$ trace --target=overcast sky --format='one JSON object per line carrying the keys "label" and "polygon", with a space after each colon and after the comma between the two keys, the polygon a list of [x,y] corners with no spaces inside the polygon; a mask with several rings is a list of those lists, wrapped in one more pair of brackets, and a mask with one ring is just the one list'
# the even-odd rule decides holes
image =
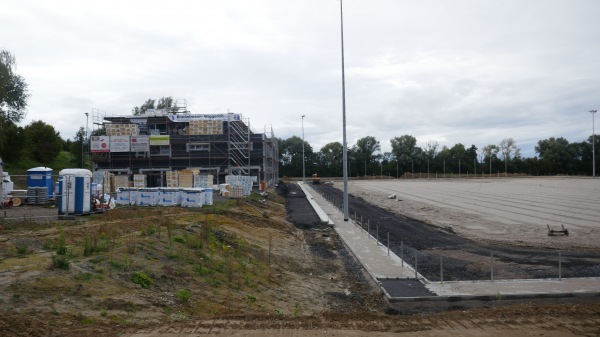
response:
{"label": "overcast sky", "polygon": [[[2,0],[0,7],[0,47],[16,55],[18,73],[26,79],[31,95],[24,125],[38,119],[54,126],[64,139],[73,138],[80,126],[86,126],[85,113],[97,108],[111,115],[125,115],[148,99],[169,96],[185,100],[192,113],[241,112],[258,132],[271,124],[277,137],[301,136],[303,114],[305,138],[316,151],[329,142],[342,141],[342,109],[340,19],[340,1],[332,0],[61,1]],[[349,147],[364,136],[375,136],[381,143],[383,151],[390,151],[390,138],[407,134],[417,137],[419,147],[433,141],[450,147],[457,143],[482,147],[512,136],[525,157],[533,156],[537,140],[563,136],[571,142],[582,142],[592,134],[592,115],[587,111],[600,108],[600,1],[594,0],[452,0],[345,0],[344,5],[347,134]]]}

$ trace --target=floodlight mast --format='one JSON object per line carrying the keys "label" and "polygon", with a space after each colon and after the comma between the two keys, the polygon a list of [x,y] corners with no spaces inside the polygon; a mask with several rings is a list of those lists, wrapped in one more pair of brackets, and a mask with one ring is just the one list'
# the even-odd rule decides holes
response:
{"label": "floodlight mast", "polygon": [[593,148],[592,152],[593,156],[592,162],[593,166],[593,177],[594,179],[596,175],[595,162],[595,127],[594,122],[595,118],[594,118],[597,111],[598,110],[590,110],[589,112],[591,113],[593,118],[593,133],[592,144]]}
{"label": "floodlight mast", "polygon": [[343,213],[344,221],[348,221],[349,216],[348,203],[348,178],[347,155],[346,125],[346,115],[345,92],[345,82],[344,59],[344,49],[343,26],[343,0],[340,0],[341,38],[341,47],[342,69],[342,92],[343,114],[343,178],[344,182],[343,199]]}
{"label": "floodlight mast", "polygon": [[302,115],[302,142],[303,140],[302,147],[302,161],[303,159],[302,168],[303,172],[302,175],[302,182],[305,183],[305,155],[304,134],[304,130],[303,121],[305,117],[305,115]]}

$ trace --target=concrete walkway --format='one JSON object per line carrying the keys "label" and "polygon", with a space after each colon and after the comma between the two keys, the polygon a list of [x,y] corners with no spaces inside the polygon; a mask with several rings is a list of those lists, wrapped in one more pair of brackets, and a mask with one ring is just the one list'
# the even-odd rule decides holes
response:
{"label": "concrete walkway", "polygon": [[[351,219],[344,221],[342,212],[313,189],[310,185],[299,182],[299,186],[303,189],[308,200],[313,206],[323,221],[332,224],[341,238],[369,273],[375,280],[383,278],[410,278],[415,279],[415,270],[372,236],[370,236]],[[578,294],[600,295],[600,278],[538,279],[514,280],[439,282],[430,282],[419,274],[418,279],[425,284],[426,288],[437,295],[443,297],[496,296],[526,296]]]}

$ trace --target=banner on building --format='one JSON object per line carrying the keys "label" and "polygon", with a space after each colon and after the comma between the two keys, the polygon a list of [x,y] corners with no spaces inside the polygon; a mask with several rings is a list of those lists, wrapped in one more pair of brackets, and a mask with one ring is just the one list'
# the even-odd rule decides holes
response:
{"label": "banner on building", "polygon": [[169,135],[150,135],[149,138],[149,145],[154,146],[159,146],[170,145],[170,139]]}
{"label": "banner on building", "polygon": [[149,152],[149,144],[150,144],[148,136],[131,136],[131,152]]}
{"label": "banner on building", "polygon": [[241,121],[241,114],[229,113],[225,113],[223,114],[169,114],[168,117],[172,122],[188,122],[196,120],[210,120],[233,121]]}
{"label": "banner on building", "polygon": [[90,151],[94,153],[95,152],[108,152],[110,151],[109,142],[110,137],[108,136],[91,136],[91,146]]}
{"label": "banner on building", "polygon": [[130,136],[111,136],[110,139],[110,152],[130,152]]}

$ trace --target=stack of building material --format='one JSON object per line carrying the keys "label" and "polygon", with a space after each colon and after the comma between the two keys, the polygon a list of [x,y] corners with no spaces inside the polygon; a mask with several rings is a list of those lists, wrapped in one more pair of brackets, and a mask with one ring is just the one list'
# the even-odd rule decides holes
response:
{"label": "stack of building material", "polygon": [[133,205],[137,202],[135,202],[136,192],[137,190],[134,188],[122,188],[117,191],[117,196],[115,199],[116,204],[118,205],[125,206]]}
{"label": "stack of building material", "polygon": [[194,187],[197,188],[208,188],[212,187],[213,183],[213,175],[203,175],[199,174],[194,176]]}
{"label": "stack of building material", "polygon": [[146,175],[140,174],[134,174],[133,179],[133,187],[138,188],[142,188],[146,187]]}
{"label": "stack of building material", "polygon": [[178,178],[178,172],[176,171],[167,171],[166,174],[166,186],[170,188],[174,188],[179,187]]}
{"label": "stack of building material", "polygon": [[[205,196],[205,191],[202,189],[190,188],[186,188],[181,191],[181,207],[201,207],[206,203]],[[211,203],[212,205],[212,198]]]}
{"label": "stack of building material", "polygon": [[112,178],[114,175],[114,174],[107,171],[103,171],[103,176],[102,181],[104,185],[105,191],[106,192],[115,192],[116,188],[115,190],[113,183]]}
{"label": "stack of building material", "polygon": [[127,175],[112,175],[110,178],[111,185],[110,188],[110,192],[115,192],[119,188],[124,188],[131,187],[130,185],[129,176]]}
{"label": "stack of building material", "polygon": [[207,205],[213,205],[213,189],[211,188],[205,188],[204,191],[204,204]]}
{"label": "stack of building material", "polygon": [[159,193],[158,189],[154,188],[142,188],[136,190],[136,194],[135,199],[137,205],[140,206],[156,206],[158,199],[158,193]]}
{"label": "stack of building material", "polygon": [[227,175],[225,179],[226,183],[233,187],[238,186],[242,186],[243,190],[243,196],[249,196],[252,190],[253,182],[257,182],[257,177],[255,176],[245,176],[231,175]]}
{"label": "stack of building material", "polygon": [[194,187],[194,175],[196,175],[200,172],[197,170],[182,170],[178,171],[178,181],[179,187],[190,188]]}
{"label": "stack of building material", "polygon": [[233,186],[230,193],[230,198],[233,199],[242,199],[244,196],[244,191],[242,186],[240,185],[236,186]]}
{"label": "stack of building material", "polygon": [[182,193],[180,189],[176,188],[159,188],[157,204],[161,206],[178,206],[181,202],[181,197]]}
{"label": "stack of building material", "polygon": [[120,136],[137,135],[139,134],[139,130],[137,124],[105,124],[106,134],[109,136]]}
{"label": "stack of building material", "polygon": [[194,120],[189,122],[189,125],[186,130],[188,134],[193,135],[214,135],[223,134],[223,122],[220,120]]}

